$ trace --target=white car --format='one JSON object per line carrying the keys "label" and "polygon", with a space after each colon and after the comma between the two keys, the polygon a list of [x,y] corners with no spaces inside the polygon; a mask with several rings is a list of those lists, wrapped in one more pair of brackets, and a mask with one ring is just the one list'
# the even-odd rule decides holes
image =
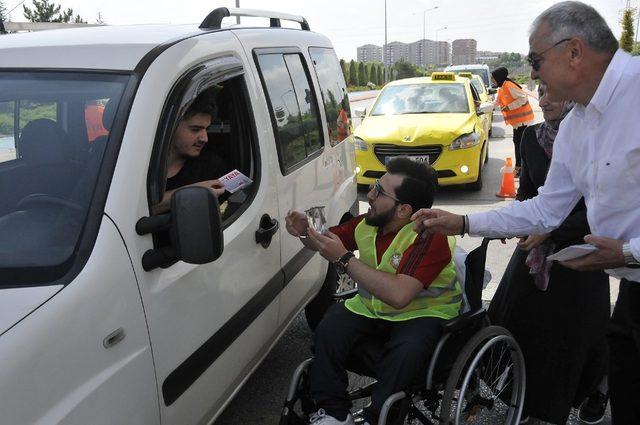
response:
{"label": "white car", "polygon": [[[288,210],[323,206],[330,225],[352,216],[357,209],[353,137],[336,130],[340,106],[349,114],[344,78],[329,39],[311,31],[303,17],[260,11],[222,8],[214,10],[200,25],[153,25],[59,30],[0,36],[0,289],[0,423],[10,425],[39,424],[211,424],[300,311],[315,297],[323,284],[335,289],[335,275],[325,261],[285,232],[284,223]],[[205,188],[178,188],[169,213],[151,216],[151,207],[162,199],[172,138],[178,122],[198,94],[213,87],[217,92],[218,119],[209,129],[207,148],[216,149],[229,165],[254,181],[232,195],[220,211],[214,196]],[[222,18],[232,15],[269,17],[270,28],[221,27]],[[280,29],[280,19],[296,21],[302,29]]]}

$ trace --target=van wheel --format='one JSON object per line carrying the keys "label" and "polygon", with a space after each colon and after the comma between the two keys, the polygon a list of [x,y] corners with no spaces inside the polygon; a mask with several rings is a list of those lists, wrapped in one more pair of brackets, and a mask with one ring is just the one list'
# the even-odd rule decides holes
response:
{"label": "van wheel", "polygon": [[305,308],[305,317],[310,328],[313,332],[330,306],[335,303],[337,299],[335,295],[356,288],[355,282],[346,274],[338,274],[334,265],[330,263],[328,269],[326,277],[321,289],[316,296]]}

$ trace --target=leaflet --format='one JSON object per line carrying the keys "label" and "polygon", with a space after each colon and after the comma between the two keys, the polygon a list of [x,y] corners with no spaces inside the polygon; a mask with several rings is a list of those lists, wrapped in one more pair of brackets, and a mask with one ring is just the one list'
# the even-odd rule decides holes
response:
{"label": "leaflet", "polygon": [[590,244],[581,244],[579,245],[573,245],[559,251],[547,257],[547,260],[566,261],[582,257],[587,255],[597,250],[597,248]]}
{"label": "leaflet", "polygon": [[231,193],[234,193],[240,189],[247,186],[252,183],[252,180],[242,173],[236,169],[226,174],[218,179],[224,186],[227,191]]}

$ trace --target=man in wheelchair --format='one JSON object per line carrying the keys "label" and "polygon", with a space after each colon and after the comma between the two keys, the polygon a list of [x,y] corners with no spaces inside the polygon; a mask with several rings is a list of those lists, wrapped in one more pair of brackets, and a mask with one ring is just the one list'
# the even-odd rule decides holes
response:
{"label": "man in wheelchair", "polygon": [[[333,305],[317,327],[315,337],[315,359],[311,367],[309,381],[310,391],[318,410],[309,421],[316,425],[354,424],[350,413],[351,403],[347,393],[348,380],[347,369],[352,348],[362,340],[373,337],[380,343],[369,354],[377,383],[372,393],[371,404],[364,411],[365,424],[376,424],[383,404],[388,396],[409,386],[425,367],[440,337],[442,323],[458,315],[462,295],[453,263],[454,239],[438,234],[423,238],[415,232],[410,217],[414,211],[432,206],[436,180],[435,171],[427,164],[414,162],[405,157],[392,159],[387,165],[387,172],[366,194],[370,205],[368,212],[322,234],[309,227],[305,214],[291,210],[285,222],[289,233],[300,238],[304,245],[319,252],[326,259],[348,274],[358,285],[358,294],[345,302]],[[353,250],[359,250],[359,258],[355,258]]]}

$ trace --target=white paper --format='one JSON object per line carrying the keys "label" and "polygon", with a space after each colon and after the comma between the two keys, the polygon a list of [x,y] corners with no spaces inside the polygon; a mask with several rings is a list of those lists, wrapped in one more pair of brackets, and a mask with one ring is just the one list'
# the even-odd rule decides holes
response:
{"label": "white paper", "polygon": [[595,246],[588,244],[582,244],[580,245],[573,245],[566,248],[558,252],[547,257],[547,260],[567,261],[585,256],[597,250]]}
{"label": "white paper", "polygon": [[224,186],[228,192],[233,193],[244,187],[245,187],[252,183],[252,180],[236,169],[226,174],[218,179]]}

